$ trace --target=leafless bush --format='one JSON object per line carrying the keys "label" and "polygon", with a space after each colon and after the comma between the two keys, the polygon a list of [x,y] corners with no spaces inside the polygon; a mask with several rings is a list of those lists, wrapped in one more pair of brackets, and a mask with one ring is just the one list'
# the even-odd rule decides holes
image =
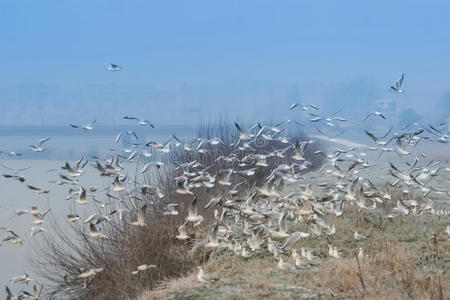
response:
{"label": "leafless bush", "polygon": [[[137,162],[134,183],[121,193],[117,206],[130,211],[129,215],[122,221],[115,215],[108,221],[97,224],[98,228],[107,238],[100,241],[89,236],[89,225],[81,221],[70,224],[53,217],[48,234],[44,235],[41,243],[35,247],[32,262],[35,270],[48,283],[47,291],[49,295],[69,294],[72,299],[124,299],[135,298],[141,291],[154,288],[167,279],[183,275],[195,265],[208,257],[207,251],[199,256],[188,255],[194,241],[207,235],[205,231],[214,220],[213,211],[205,209],[205,204],[214,196],[226,193],[227,189],[217,184],[212,189],[196,188],[194,192],[199,202],[199,212],[205,219],[202,225],[195,229],[187,228],[193,238],[188,242],[176,240],[177,229],[184,221],[192,196],[175,193],[176,185],[174,178],[181,175],[184,171],[182,167],[174,168],[187,162],[198,161],[202,166],[197,169],[205,168],[213,176],[231,168],[236,171],[241,170],[237,161],[230,163],[223,163],[217,157],[235,155],[240,160],[251,151],[239,151],[236,144],[238,138],[234,126],[221,121],[215,125],[203,125],[198,128],[197,137],[203,139],[211,139],[217,136],[223,143],[216,145],[206,144],[202,147],[206,152],[182,150],[169,153],[168,159],[161,156],[153,149],[154,159],[165,160],[166,165],[160,168],[154,168],[141,177],[137,176],[144,161]],[[268,157],[268,167],[258,168],[255,176],[244,178],[233,176],[233,182],[246,181],[240,188],[240,193],[244,194],[249,187],[261,184],[274,168],[282,163],[292,164],[288,148],[285,158]],[[284,143],[274,140],[255,145],[256,153],[265,155],[287,147]],[[135,226],[130,223],[143,203],[149,204],[145,214],[145,226]],[[306,159],[311,161],[316,168],[321,162],[319,156],[312,154],[319,146],[313,144],[306,153]],[[179,216],[169,216],[162,214],[169,203],[178,204]],[[78,275],[84,271],[99,268],[104,269],[88,280],[79,279]],[[162,199],[153,193],[144,192],[140,188],[143,184],[157,188],[166,196]],[[138,265],[152,264],[158,267],[132,275]],[[290,138],[294,141],[304,141],[308,138],[299,132],[296,136]],[[101,214],[110,213],[96,206],[96,211]]]}
{"label": "leafless bush", "polygon": [[[101,241],[89,237],[88,224],[78,223],[68,225],[62,224],[54,218],[51,223],[51,232],[43,237],[42,241],[34,250],[34,255],[32,261],[34,268],[48,283],[48,293],[53,294],[68,293],[72,299],[125,299],[132,298],[144,288],[153,288],[163,280],[181,275],[192,268],[194,263],[188,254],[189,244],[175,239],[177,227],[183,222],[183,216],[163,216],[163,207],[156,201],[145,213],[145,221],[146,225],[142,227],[130,225],[128,221],[120,221],[115,217],[109,222],[103,222],[97,226],[107,238]],[[85,281],[76,277],[84,270],[89,270],[103,267],[103,271],[94,276],[91,280]],[[138,205],[131,198],[123,197],[123,207],[135,212]],[[131,274],[141,264],[155,264],[157,268],[141,272],[136,275]]]}

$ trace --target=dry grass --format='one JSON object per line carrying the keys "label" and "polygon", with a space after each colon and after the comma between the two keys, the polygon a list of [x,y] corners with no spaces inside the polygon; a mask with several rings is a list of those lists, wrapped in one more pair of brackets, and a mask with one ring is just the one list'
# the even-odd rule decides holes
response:
{"label": "dry grass", "polygon": [[[324,261],[320,266],[287,273],[276,268],[277,261],[265,250],[250,259],[246,259],[226,254],[208,262],[206,271],[222,278],[217,284],[200,284],[191,277],[181,285],[172,285],[167,290],[149,291],[142,295],[142,299],[291,299],[312,298],[365,299],[450,299],[450,278],[448,270],[450,259],[450,240],[444,232],[448,220],[427,215],[417,216],[401,216],[394,220],[378,219],[384,211],[363,212],[353,207],[348,207],[342,217],[333,217],[328,221],[336,226],[337,234],[331,237],[309,238],[296,243],[295,248],[305,247],[311,250]],[[336,259],[327,256],[329,242],[342,250],[342,258]],[[371,236],[368,241],[362,242],[355,242],[352,237],[355,228]],[[356,260],[359,247],[364,249],[365,257],[361,260]],[[305,224],[294,224],[292,230],[304,229]]]}

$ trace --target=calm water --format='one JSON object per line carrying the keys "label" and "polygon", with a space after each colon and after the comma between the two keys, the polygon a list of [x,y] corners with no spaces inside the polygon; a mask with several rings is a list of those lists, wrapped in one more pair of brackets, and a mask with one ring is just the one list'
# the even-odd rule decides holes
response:
{"label": "calm water", "polygon": [[[54,180],[59,180],[59,171],[66,161],[72,164],[81,157],[90,160],[89,164],[85,167],[86,173],[79,178],[80,184],[86,187],[96,186],[101,190],[109,185],[109,179],[98,176],[98,171],[89,165],[95,161],[91,156],[98,156],[104,158],[110,158],[113,153],[121,153],[113,150],[118,150],[130,147],[133,141],[130,136],[123,134],[121,141],[115,144],[114,140],[118,134],[127,130],[134,130],[142,144],[152,140],[164,142],[171,138],[173,133],[184,139],[192,137],[195,129],[191,126],[161,126],[154,129],[148,127],[132,126],[123,127],[117,126],[96,126],[93,130],[86,133],[80,130],[69,127],[0,127],[0,150],[4,152],[0,154],[0,164],[13,169],[32,168],[19,173],[26,178],[25,184],[16,180],[0,177],[0,227],[7,227],[12,229],[25,241],[23,245],[11,245],[0,242],[0,275],[0,299],[4,298],[4,290],[3,285],[7,284],[14,291],[20,291],[24,286],[10,284],[9,280],[14,276],[21,275],[26,271],[33,279],[38,279],[36,275],[32,273],[27,261],[30,256],[30,247],[39,240],[40,233],[31,237],[29,231],[34,218],[30,215],[14,216],[15,210],[29,209],[33,206],[37,206],[41,212],[51,207],[51,213],[59,218],[63,218],[73,206],[73,201],[65,201],[70,186],[66,185],[61,186],[48,182]],[[40,138],[51,137],[44,145],[45,151],[38,153],[31,151],[30,144],[35,144]],[[27,184],[50,190],[50,194],[44,195],[36,195],[24,185]],[[85,219],[89,213],[88,207],[76,207],[76,213]],[[12,171],[0,166],[0,174],[12,174]],[[6,154],[11,151],[22,154],[21,156],[10,156]],[[1,240],[6,236],[6,232],[0,231]],[[103,200],[98,192],[99,200]]]}

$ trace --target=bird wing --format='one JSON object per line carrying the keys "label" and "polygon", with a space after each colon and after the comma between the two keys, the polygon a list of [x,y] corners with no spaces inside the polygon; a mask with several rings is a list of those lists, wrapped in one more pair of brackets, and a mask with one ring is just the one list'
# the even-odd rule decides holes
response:
{"label": "bird wing", "polygon": [[147,208],[147,204],[145,204],[141,207],[140,208],[137,213],[137,220],[138,224],[144,224],[145,222],[145,213]]}
{"label": "bird wing", "polygon": [[76,170],[78,170],[82,161],[83,161],[83,157],[82,157],[75,163],[74,168]]}
{"label": "bird wing", "polygon": [[120,139],[122,135],[122,133],[119,133],[116,138],[115,137],[114,143],[117,143]]}
{"label": "bird wing", "polygon": [[401,88],[404,78],[404,74],[401,75],[401,76],[397,81],[395,85],[396,88],[399,89]]}
{"label": "bird wing", "polygon": [[435,127],[430,124],[429,127],[433,130],[437,132],[442,135],[443,135],[443,133],[435,128]]}
{"label": "bird wing", "polygon": [[235,127],[237,128],[238,132],[243,133],[244,133],[240,126],[235,122]]}
{"label": "bird wing", "polygon": [[41,218],[44,218],[47,213],[51,211],[50,207],[49,209],[48,209],[42,213]]}
{"label": "bird wing", "polygon": [[185,229],[187,222],[184,223],[178,227],[178,231],[180,234],[181,235],[186,235],[186,231]]}
{"label": "bird wing", "polygon": [[80,200],[84,201],[85,199],[86,201],[86,190],[82,187],[80,185],[80,191],[79,193],[80,197],[79,195]]}
{"label": "bird wing", "polygon": [[376,142],[380,140],[379,139],[371,133],[366,130],[364,130],[367,135],[373,140]]}
{"label": "bird wing", "polygon": [[280,231],[285,232],[287,232],[287,228],[286,219],[287,215],[285,211],[283,209],[283,211],[279,218],[279,227]]}
{"label": "bird wing", "polygon": [[49,138],[42,138],[44,139],[39,140],[37,144],[38,148],[39,147],[45,142],[51,139]]}
{"label": "bird wing", "polygon": [[212,241],[216,241],[217,239],[217,235],[219,223],[215,223],[215,224],[212,229],[211,232],[211,239]]}
{"label": "bird wing", "polygon": [[90,223],[89,229],[91,233],[98,233],[98,231],[96,227],[93,223]]}
{"label": "bird wing", "polygon": [[300,232],[294,232],[285,242],[280,248],[281,249],[283,249],[296,242],[301,238],[301,236]]}
{"label": "bird wing", "polygon": [[138,118],[130,116],[124,116],[123,119],[134,120],[140,120]]}
{"label": "bird wing", "polygon": [[35,191],[41,190],[39,188],[29,185],[27,185],[28,188],[32,190],[37,190]]}
{"label": "bird wing", "polygon": [[196,216],[197,214],[197,197],[194,197],[194,198],[189,208],[188,214],[192,216]]}

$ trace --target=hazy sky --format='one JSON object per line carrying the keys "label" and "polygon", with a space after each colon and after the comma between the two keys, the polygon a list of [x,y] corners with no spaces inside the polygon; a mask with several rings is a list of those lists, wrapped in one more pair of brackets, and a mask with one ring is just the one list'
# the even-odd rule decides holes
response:
{"label": "hazy sky", "polygon": [[[120,116],[134,114],[161,124],[194,122],[215,117],[221,112],[231,118],[250,119],[280,119],[293,116],[286,110],[293,101],[320,104],[323,110],[333,110],[326,104],[360,109],[365,112],[374,109],[375,99],[395,99],[400,109],[413,108],[429,117],[435,117],[441,110],[432,105],[450,100],[444,96],[450,89],[450,1],[370,1],[281,1],[196,1],[32,0],[28,1],[2,0],[0,4],[0,55],[2,63],[0,74],[0,125],[30,124],[47,125],[88,122],[96,118],[101,125],[122,123]],[[406,74],[406,95],[393,95],[386,90],[402,73]],[[118,73],[104,70],[110,62],[120,64],[124,69]]]}

